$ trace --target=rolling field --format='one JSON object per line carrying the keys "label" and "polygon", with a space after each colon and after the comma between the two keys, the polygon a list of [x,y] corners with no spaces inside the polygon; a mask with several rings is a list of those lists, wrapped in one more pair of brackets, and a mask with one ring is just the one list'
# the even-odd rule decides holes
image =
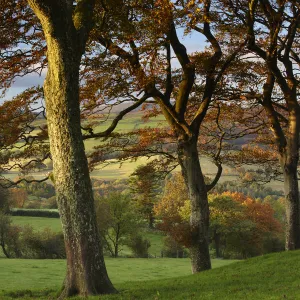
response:
{"label": "rolling field", "polygon": [[[128,177],[135,169],[138,165],[145,164],[148,160],[145,158],[140,158],[136,161],[125,161],[120,167],[120,163],[114,162],[103,168],[104,167],[99,166],[91,173],[91,177],[104,180],[123,179]],[[154,128],[168,126],[162,115],[151,119],[147,122],[145,122],[141,119],[142,113],[137,111],[131,113],[119,122],[115,132],[127,132],[134,129],[138,129],[147,127]],[[208,157],[201,157],[200,161],[202,170],[204,174],[214,179],[217,169]],[[238,177],[235,171],[230,167],[225,165],[224,168],[223,173],[219,181],[220,182],[236,180]],[[94,147],[101,143],[101,140],[97,139],[90,139],[84,141],[87,153],[92,151]],[[109,126],[114,115],[113,112],[109,120],[96,126],[93,132],[100,132],[106,130]],[[278,181],[273,181],[265,185],[277,190],[283,190],[283,183]],[[34,172],[29,175],[31,175],[38,179],[44,178],[49,172],[49,170],[38,172]],[[19,172],[15,170],[4,175],[8,178],[12,180],[17,177]],[[46,120],[37,120],[35,125],[43,125]],[[179,171],[179,167],[175,170]]]}
{"label": "rolling field", "polygon": [[[259,300],[300,299],[299,271],[300,267],[300,251],[291,251],[266,255],[231,264],[232,261],[213,260],[214,269],[194,275],[189,275],[189,263],[187,259],[106,259],[109,275],[120,294],[102,296],[88,297],[92,300],[130,300],[152,300],[156,299],[177,300],[197,299],[206,300]],[[2,259],[0,262],[1,266],[0,291],[0,300],[16,298],[25,299],[56,299],[63,279],[65,265],[65,261],[48,261],[14,260]],[[221,265],[225,262],[230,264],[226,266]],[[75,297],[71,299],[83,299]]]}
{"label": "rolling field", "polygon": [[[29,289],[27,290],[53,289],[59,289],[64,279],[66,264],[65,260],[56,260],[8,259],[2,258],[0,261],[1,268],[0,273],[0,294],[6,291]],[[190,259],[182,259],[160,258],[155,259],[115,258],[106,258],[105,260],[110,278],[114,284],[118,284],[126,282],[134,282],[179,277],[191,274]],[[213,267],[216,268],[235,262],[234,260],[213,260]]]}

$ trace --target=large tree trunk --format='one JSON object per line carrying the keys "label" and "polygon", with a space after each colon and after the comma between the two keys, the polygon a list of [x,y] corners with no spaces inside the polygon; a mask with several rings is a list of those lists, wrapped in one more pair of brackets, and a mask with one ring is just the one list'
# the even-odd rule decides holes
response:
{"label": "large tree trunk", "polygon": [[[93,195],[87,161],[85,154],[80,124],[79,87],[79,71],[81,56],[84,51],[85,45],[81,31],[75,29],[72,17],[73,11],[72,1],[49,1],[29,0],[30,4],[41,21],[47,44],[48,71],[44,86],[44,92],[46,101],[48,129],[51,153],[53,161],[54,177],[57,199],[65,241],[67,261],[67,272],[61,297],[62,298],[78,294],[83,296],[116,292],[108,277],[104,261],[101,242],[97,226]],[[85,11],[83,11],[75,19],[79,22]],[[93,1],[89,1],[91,6]]]}
{"label": "large tree trunk", "polygon": [[298,180],[297,167],[299,159],[298,147],[291,147],[291,141],[289,141],[285,155],[281,155],[281,164],[283,172],[284,178],[284,187],[286,202],[285,206],[286,210],[286,250],[291,250],[300,249],[300,212],[299,195]]}
{"label": "large tree trunk", "polygon": [[93,195],[80,127],[79,93],[78,89],[79,77],[79,56],[69,51],[67,44],[65,50],[60,47],[48,47],[49,70],[44,87],[46,102],[48,127],[52,159],[53,159],[55,185],[59,210],[64,234],[67,259],[67,273],[64,285],[63,297],[76,294],[85,295],[113,292],[114,289],[108,277],[103,257],[96,220]]}
{"label": "large tree trunk", "polygon": [[191,241],[190,252],[192,264],[192,272],[195,273],[205,270],[211,269],[211,264],[209,252],[209,238],[208,234],[209,226],[209,210],[206,186],[200,165],[197,147],[197,138],[186,141],[180,141],[178,145],[178,156],[184,178],[189,192],[189,196],[191,203],[191,215],[190,219],[191,231]]}

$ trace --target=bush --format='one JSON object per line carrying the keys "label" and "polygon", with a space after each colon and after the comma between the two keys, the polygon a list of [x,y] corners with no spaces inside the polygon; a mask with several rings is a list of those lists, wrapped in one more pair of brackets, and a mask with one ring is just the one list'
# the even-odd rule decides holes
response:
{"label": "bush", "polygon": [[0,211],[0,245],[3,253],[7,258],[14,257],[18,257],[20,256],[19,249],[20,249],[19,242],[19,234],[20,230],[19,227],[11,225],[11,218]]}
{"label": "bush", "polygon": [[127,242],[127,245],[133,253],[134,256],[140,258],[147,258],[149,253],[148,252],[149,249],[151,245],[149,240],[145,238],[144,238],[140,235],[134,235],[130,237]]}
{"label": "bush", "polygon": [[28,201],[24,204],[24,208],[27,209],[40,209],[41,207],[41,201],[39,200],[30,200],[32,201]]}
{"label": "bush", "polygon": [[10,214],[13,216],[24,216],[39,217],[58,218],[60,217],[57,209],[11,209],[11,210]]}
{"label": "bush", "polygon": [[0,213],[0,245],[4,254],[9,258],[27,258],[46,259],[64,258],[66,257],[65,253],[64,240],[62,233],[58,233],[52,232],[49,228],[45,228],[43,231],[37,232],[34,231],[32,226],[28,225],[22,227],[11,225],[11,218],[7,215]]}
{"label": "bush", "polygon": [[46,228],[40,232],[34,232],[32,226],[25,226],[22,231],[21,239],[22,251],[22,257],[25,258],[48,259],[61,259],[66,257],[65,252],[64,241],[62,233],[58,233],[52,232],[50,228]]}
{"label": "bush", "polygon": [[44,200],[42,204],[43,208],[50,209],[57,209],[58,207],[56,199],[56,196],[52,196],[54,197],[51,197],[46,200]]}

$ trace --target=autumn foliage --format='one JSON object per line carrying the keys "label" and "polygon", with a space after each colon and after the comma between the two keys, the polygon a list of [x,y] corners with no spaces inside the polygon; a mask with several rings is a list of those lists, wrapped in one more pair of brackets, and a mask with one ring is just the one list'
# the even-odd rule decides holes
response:
{"label": "autumn foliage", "polygon": [[[265,203],[259,200],[256,200],[237,192],[224,192],[221,194],[209,194],[210,214],[210,238],[212,245],[217,251],[217,256],[243,257],[243,258],[282,249],[283,229],[283,224],[275,218],[275,214],[274,210],[269,203]],[[191,234],[191,229],[189,225],[190,209],[190,204],[188,196],[181,173],[177,173],[166,182],[165,192],[161,200],[155,207],[156,214],[160,217],[161,221],[158,226],[161,230],[166,232],[170,236],[178,243],[188,248],[190,244]]]}

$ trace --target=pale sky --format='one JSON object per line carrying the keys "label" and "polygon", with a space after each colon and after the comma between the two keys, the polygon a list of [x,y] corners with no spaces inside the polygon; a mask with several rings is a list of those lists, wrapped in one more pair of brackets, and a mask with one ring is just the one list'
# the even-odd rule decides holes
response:
{"label": "pale sky", "polygon": [[[43,85],[44,80],[46,73],[46,69],[40,77],[38,74],[31,74],[24,76],[26,77],[18,78],[16,79],[14,84],[7,92],[4,99],[10,99],[14,96],[26,89],[32,86]],[[179,30],[179,34],[181,41],[183,41],[185,46],[186,46],[189,53],[195,52],[195,51],[199,50],[203,50],[203,49],[205,45],[205,40],[202,35],[198,33],[190,34],[186,36],[183,36],[183,34],[182,30]],[[0,99],[0,103],[3,102],[3,99]]]}

